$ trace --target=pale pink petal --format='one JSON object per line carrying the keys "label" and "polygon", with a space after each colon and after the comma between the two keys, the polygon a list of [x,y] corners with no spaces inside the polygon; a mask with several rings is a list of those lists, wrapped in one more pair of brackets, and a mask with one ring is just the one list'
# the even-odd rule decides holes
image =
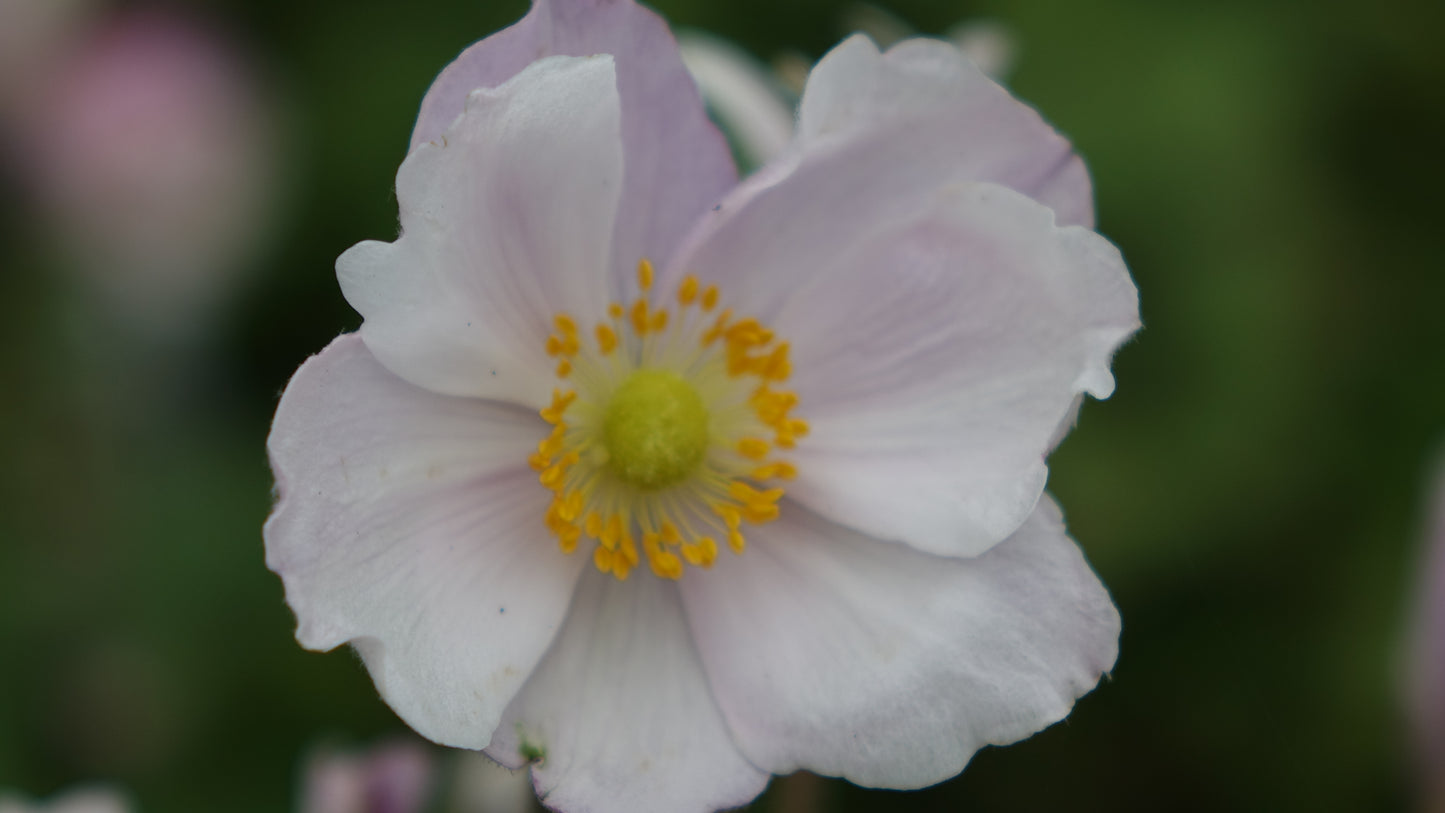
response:
{"label": "pale pink petal", "polygon": [[582,579],[565,627],[547,656],[509,708],[488,753],[510,767],[541,756],[532,771],[538,792],[546,806],[568,813],[700,813],[743,805],[761,792],[769,777],[740,756],[713,700],[689,634],[675,584],[641,572],[625,583],[591,570]]}
{"label": "pale pink petal", "polygon": [[607,268],[622,171],[619,108],[612,59],[602,56],[585,58],[553,57],[533,64],[500,88],[474,92],[466,112],[434,143],[421,144],[402,164],[396,181],[403,235],[394,243],[363,242],[338,258],[338,277],[347,300],[366,318],[361,333],[368,347],[389,370],[415,384],[446,394],[486,397],[533,405],[546,402],[551,393],[552,363],[543,350],[556,313],[564,310],[580,318],[603,312],[609,299]]}
{"label": "pale pink petal", "polygon": [[742,49],[723,39],[702,33],[682,34],[679,41],[682,57],[713,113],[730,133],[743,157],[756,165],[764,164],[783,152],[792,141],[796,115],[793,104],[786,99],[777,78],[765,65]]}
{"label": "pale pink petal", "polygon": [[614,283],[629,291],[634,267],[643,256],[663,265],[693,221],[737,181],[727,142],[709,120],[692,79],[684,69],[673,36],[662,18],[629,0],[535,0],[530,12],[518,23],[468,48],[437,78],[425,97],[412,139],[413,147],[436,139],[462,110],[462,101],[474,88],[498,86],[537,58],[550,55],[613,54],[616,64],[626,171],[613,246]]}
{"label": "pale pink petal", "polygon": [[[1055,209],[1059,224],[1090,226],[1094,223],[1091,185],[1086,168],[1067,142],[1032,110],[984,75],[954,47],[942,42],[917,39],[904,41],[883,54],[863,35],[843,41],[820,61],[809,76],[800,106],[797,136],[791,148],[735,188],[694,226],[663,279],[668,286],[703,262],[699,257],[757,234],[760,228],[788,234],[799,227],[829,226],[832,240],[863,228],[882,214],[912,208],[949,183],[984,181],[1007,186]],[[812,176],[838,174],[829,197],[792,201],[793,209],[770,208],[764,216],[750,203],[796,175]],[[818,199],[831,202],[826,213],[814,207]],[[753,222],[740,228],[739,219]]]}
{"label": "pale pink petal", "polygon": [[1076,699],[1091,690],[1116,659],[1120,619],[1107,594],[1062,526],[1058,509],[1046,498],[1032,517],[1008,540],[976,559],[939,558],[858,535],[793,506],[785,506],[781,520],[753,531],[743,556],[723,555],[710,574],[689,573],[681,583],[688,619],[715,695],[743,753],[755,764],[776,774],[803,768],[873,787],[917,788],[957,775],[979,748],[1018,741],[1065,717]]}
{"label": "pale pink petal", "polygon": [[359,337],[344,335],[301,366],[282,397],[268,445],[281,499],[265,528],[267,565],[284,579],[287,600],[298,617],[297,638],[303,646],[323,651],[351,641],[362,656],[384,699],[416,731],[444,745],[477,748],[487,745],[505,707],[541,657],[563,619],[584,557],[562,555],[542,522],[550,494],[539,486],[525,460],[546,428],[537,415],[491,402],[436,395],[392,375],[372,357]]}
{"label": "pale pink petal", "polygon": [[986,76],[955,47],[945,42],[922,39],[907,40],[882,53],[866,37],[854,36],[833,49],[812,71],[800,106],[798,139],[804,149],[834,139],[869,139],[900,159],[928,167],[939,179],[988,181],[1008,186],[1055,209],[1060,224],[1093,226],[1092,188],[1085,167],[1066,141],[1033,110]]}
{"label": "pale pink petal", "polygon": [[1045,483],[1045,459],[1080,392],[1106,398],[1114,388],[1108,365],[1115,349],[1138,325],[1137,294],[1117,251],[1104,239],[1082,227],[1055,227],[1051,210],[1005,187],[980,183],[955,184],[905,206],[869,195],[870,183],[887,184],[887,169],[850,153],[860,162],[816,161],[800,169],[747,204],[730,225],[694,253],[692,266],[704,278],[735,282],[742,312],[759,316],[791,343],[798,412],[813,428],[792,453],[801,474],[788,493],[814,509],[871,535],[944,555],[976,555],[1005,537],[1028,516]]}

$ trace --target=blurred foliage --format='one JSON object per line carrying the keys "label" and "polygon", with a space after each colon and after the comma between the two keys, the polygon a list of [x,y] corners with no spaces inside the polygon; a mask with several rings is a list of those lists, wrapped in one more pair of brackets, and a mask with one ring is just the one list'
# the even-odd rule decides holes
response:
{"label": "blurred foliage", "polygon": [[[886,7],[924,33],[982,16],[1010,25],[1020,54],[1011,86],[1073,140],[1093,171],[1102,231],[1123,249],[1141,290],[1146,329],[1116,359],[1117,395],[1083,410],[1079,427],[1054,457],[1051,487],[1126,619],[1117,670],[1061,724],[1018,746],[983,751],[959,780],[906,797],[830,782],[820,790],[832,810],[1366,810],[1406,808],[1411,790],[1398,687],[1402,634],[1423,527],[1423,483],[1445,435],[1445,283],[1439,246],[1445,145],[1445,4],[1434,2],[1058,0],[898,0]],[[163,353],[128,338],[78,296],[17,189],[0,178],[0,450],[0,785],[43,794],[82,780],[107,779],[130,789],[147,812],[288,810],[303,752],[323,736],[358,742],[402,729],[351,653],[307,654],[295,644],[279,580],[264,568],[259,531],[271,499],[263,442],[278,393],[300,360],[359,323],[334,284],[333,259],[355,241],[395,236],[394,174],[427,83],[463,46],[523,14],[523,1],[216,0],[186,7],[224,27],[253,52],[285,102],[290,197],[280,238],[204,344]],[[658,0],[673,24],[715,31],[765,59],[789,51],[816,58],[841,37],[842,0]],[[784,794],[773,789],[755,807],[778,810]]]}

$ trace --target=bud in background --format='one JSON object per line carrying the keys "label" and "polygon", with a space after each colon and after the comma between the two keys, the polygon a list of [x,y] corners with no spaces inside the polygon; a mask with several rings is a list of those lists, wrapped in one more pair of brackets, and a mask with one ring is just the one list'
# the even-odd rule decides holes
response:
{"label": "bud in background", "polygon": [[56,70],[94,4],[93,0],[3,0],[0,4],[0,123],[18,116],[17,112],[30,106],[45,86],[46,78]]}
{"label": "bud in background", "polygon": [[533,786],[527,770],[508,770],[480,752],[457,751],[452,786],[447,804],[444,809],[448,813],[530,813],[535,810]]}
{"label": "bud in background", "polygon": [[238,273],[254,262],[275,208],[277,177],[275,117],[246,60],[215,32],[179,16],[144,10],[100,21],[45,72],[21,75],[35,84],[16,94],[25,104],[12,110],[17,177],[31,189],[58,253],[106,308],[145,336],[189,340],[236,287]]}
{"label": "bud in background", "polygon": [[380,744],[366,751],[348,752],[321,748],[307,759],[300,809],[301,813],[421,813],[432,792],[435,772],[432,751],[420,742],[407,740]]}

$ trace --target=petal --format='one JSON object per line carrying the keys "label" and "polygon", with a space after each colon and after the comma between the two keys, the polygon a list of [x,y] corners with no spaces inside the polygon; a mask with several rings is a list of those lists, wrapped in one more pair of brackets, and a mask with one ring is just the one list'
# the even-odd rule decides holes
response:
{"label": "petal", "polygon": [[696,81],[707,103],[738,145],[740,152],[755,165],[766,163],[787,148],[792,140],[796,113],[769,69],[746,52],[725,40],[702,33],[693,33],[680,36],[679,45],[684,63]]}
{"label": "petal", "polygon": [[1034,111],[980,71],[959,49],[945,42],[922,39],[906,40],[882,54],[868,38],[854,35],[823,57],[810,75],[800,107],[798,138],[805,150],[812,143],[835,139],[882,139],[894,153],[930,165],[953,180],[984,180],[1008,186],[1055,209],[1060,224],[1094,226],[1092,191],[1086,168],[1067,142]]}
{"label": "petal", "polygon": [[386,702],[419,733],[447,746],[485,747],[505,707],[541,657],[562,621],[584,557],[561,555],[542,522],[550,494],[538,485],[524,461],[546,428],[537,416],[493,403],[438,395],[408,384],[382,368],[355,334],[342,336],[300,368],[283,395],[268,444],[281,498],[265,529],[267,565],[284,579],[287,600],[298,617],[297,639],[307,648],[323,650],[354,642]]}
{"label": "petal", "polygon": [[[979,183],[951,186],[905,208],[891,209],[867,197],[868,180],[887,183],[866,166],[821,161],[798,171],[756,199],[694,257],[702,276],[739,278],[747,313],[758,313],[791,342],[798,412],[813,428],[794,453],[801,476],[788,493],[832,519],[882,539],[901,541],[940,555],[976,555],[1010,534],[1030,513],[1046,479],[1045,458],[1081,392],[1107,398],[1114,386],[1108,367],[1115,348],[1138,327],[1137,293],[1118,253],[1106,240],[1081,227],[1056,227],[1050,209],[1004,187]],[[788,229],[769,227],[792,211]]]}
{"label": "petal", "polygon": [[682,65],[675,40],[661,17],[629,0],[535,0],[530,12],[518,23],[468,48],[437,78],[424,100],[412,140],[413,148],[438,137],[462,109],[463,98],[475,88],[499,85],[534,60],[547,55],[584,56],[603,53],[614,55],[622,112],[622,131],[626,170],[613,247],[614,284],[630,286],[634,267],[642,256],[664,264],[694,220],[737,182],[728,144],[708,118],[693,81]]}
{"label": "petal", "polygon": [[540,759],[533,768],[535,785],[547,807],[571,813],[626,813],[710,811],[743,805],[761,792],[769,778],[739,755],[710,693],[684,619],[675,584],[640,574],[626,583],[592,570],[581,579],[570,616],[554,647],[509,708],[488,753],[507,766],[517,766],[531,759]]}
{"label": "petal", "polygon": [[[830,218],[835,235],[847,235],[877,213],[912,209],[944,185],[966,181],[987,181],[1012,188],[1055,209],[1060,224],[1093,227],[1092,191],[1086,168],[1067,142],[1034,111],[984,75],[951,44],[923,39],[905,40],[882,55],[867,37],[855,34],[828,53],[811,71],[800,106],[797,135],[793,147],[744,181],[698,220],[662,281],[672,285],[684,274],[698,271],[703,256],[752,236],[760,228],[781,231],[779,223],[795,229],[798,220],[820,221],[812,208],[818,201],[794,200],[803,209],[772,209],[763,217],[751,203],[795,175],[839,175]],[[841,216],[851,203],[868,207],[869,215],[859,222]],[[734,271],[746,266],[723,264]]]}
{"label": "petal", "polygon": [[607,266],[622,169],[618,97],[611,57],[557,58],[538,61],[498,89],[474,92],[466,111],[437,142],[420,145],[403,163],[396,179],[403,234],[395,243],[363,242],[338,258],[338,274],[346,299],[366,318],[360,335],[383,365],[408,381],[440,393],[495,398],[530,405],[545,404],[554,380],[544,348],[555,313],[599,314],[608,302]]}
{"label": "petal", "polygon": [[874,787],[917,788],[957,775],[979,747],[1012,743],[1064,718],[1077,698],[1091,690],[1116,659],[1120,620],[1107,594],[1063,529],[1057,507],[1048,498],[1014,536],[977,559],[940,558],[871,540],[789,505],[779,521],[751,532],[749,550],[740,557],[723,556],[710,574],[683,580],[682,593],[692,630],[716,697],[743,753],[754,763],[776,774],[804,768]]}

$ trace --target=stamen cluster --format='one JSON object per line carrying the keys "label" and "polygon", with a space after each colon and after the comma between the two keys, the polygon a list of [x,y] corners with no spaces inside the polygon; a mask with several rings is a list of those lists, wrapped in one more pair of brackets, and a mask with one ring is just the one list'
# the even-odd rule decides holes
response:
{"label": "stamen cluster", "polygon": [[[554,390],[551,404],[539,413],[553,428],[529,460],[543,486],[555,494],[544,519],[565,553],[572,554],[584,538],[596,541],[592,559],[599,570],[624,580],[645,555],[652,572],[661,578],[680,579],[685,564],[707,568],[717,559],[719,537],[738,555],[747,547],[741,526],[776,519],[784,489],[774,483],[797,476],[793,463],[771,457],[776,449],[790,449],[808,432],[808,423],[791,415],[799,400],[795,393],[779,388],[792,374],[788,344],[754,318],[735,319],[728,308],[716,313],[720,292],[688,275],[675,290],[678,318],[652,304],[653,268],[645,258],[637,267],[639,297],[629,305],[611,303],[607,319],[596,324],[591,339],[584,340],[575,318],[559,312],[545,347],[563,384]],[[627,433],[605,431],[621,423],[629,427]]]}

